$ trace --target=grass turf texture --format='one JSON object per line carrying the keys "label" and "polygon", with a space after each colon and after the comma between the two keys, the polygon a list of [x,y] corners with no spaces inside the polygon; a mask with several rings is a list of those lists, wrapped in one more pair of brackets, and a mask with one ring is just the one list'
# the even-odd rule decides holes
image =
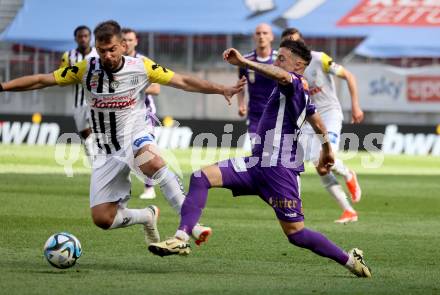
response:
{"label": "grass turf texture", "polygon": [[[363,158],[373,160],[373,156],[361,153],[345,162],[357,171],[363,190],[363,200],[356,206],[360,217],[359,223],[343,225],[334,224],[333,220],[341,213],[335,202],[326,194],[312,168],[306,167],[308,171],[302,176],[302,189],[307,227],[321,232],[344,248],[358,247],[363,249],[373,272],[373,279],[358,279],[334,262],[289,244],[275,218],[272,210],[257,197],[232,198],[229,191],[220,189],[211,190],[202,221],[214,228],[214,235],[207,245],[200,247],[193,246],[193,251],[189,257],[155,257],[148,252],[144,243],[141,225],[112,231],[103,231],[93,225],[89,211],[88,193],[89,185],[89,170],[77,161],[74,168],[74,177],[68,179],[54,159],[54,148],[0,145],[0,289],[2,294],[231,294],[440,294],[440,234],[440,158],[426,157],[387,156],[379,168],[365,168],[360,164]],[[69,231],[79,238],[85,251],[75,267],[64,271],[53,268],[43,259],[42,248],[49,235],[60,231]],[[129,204],[133,208],[144,207],[153,202],[162,208],[159,227],[163,239],[173,234],[178,224],[178,218],[162,197],[149,201],[137,199],[143,188],[140,182],[133,178],[133,197]],[[192,169],[190,163],[191,151],[175,151],[174,155],[183,171],[185,184]],[[197,166],[217,159],[195,161]]]}

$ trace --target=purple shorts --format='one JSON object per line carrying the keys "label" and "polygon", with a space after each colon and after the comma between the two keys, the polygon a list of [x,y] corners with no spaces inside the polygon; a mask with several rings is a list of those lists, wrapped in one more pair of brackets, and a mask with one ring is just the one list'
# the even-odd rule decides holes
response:
{"label": "purple shorts", "polygon": [[281,166],[271,167],[261,167],[258,165],[250,165],[248,156],[243,158],[230,159],[217,163],[222,173],[223,187],[231,190],[234,196],[247,195],[257,195],[273,208],[278,219],[287,222],[300,222],[304,220],[302,204],[300,193],[300,182],[299,173],[290,169]]}

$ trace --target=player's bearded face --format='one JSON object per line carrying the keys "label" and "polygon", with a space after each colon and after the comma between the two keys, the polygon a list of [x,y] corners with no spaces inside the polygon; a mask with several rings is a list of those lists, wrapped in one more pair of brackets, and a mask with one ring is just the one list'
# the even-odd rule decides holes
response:
{"label": "player's bearded face", "polygon": [[98,52],[99,56],[104,67],[110,70],[116,70],[120,65],[122,60],[122,56],[126,50],[126,45],[122,38],[118,38],[114,35],[109,42],[104,42],[96,41],[96,48]]}

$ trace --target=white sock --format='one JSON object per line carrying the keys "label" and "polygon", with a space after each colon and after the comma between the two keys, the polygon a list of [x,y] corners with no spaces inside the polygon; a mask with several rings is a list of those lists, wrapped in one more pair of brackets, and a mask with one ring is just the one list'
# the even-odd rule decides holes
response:
{"label": "white sock", "polygon": [[152,214],[151,210],[147,208],[141,209],[130,209],[118,207],[117,213],[111,226],[110,229],[120,228],[130,226],[136,224],[145,224],[152,221]]}
{"label": "white sock", "polygon": [[177,230],[175,234],[175,237],[183,241],[188,242],[190,238],[188,234],[186,232],[181,230]]}
{"label": "white sock", "polygon": [[339,183],[337,182],[336,178],[332,172],[329,173],[323,176],[321,176],[321,181],[324,186],[331,196],[333,196],[339,205],[343,210],[348,210],[352,212],[356,212],[355,211],[349,202],[346,194]]}
{"label": "white sock", "polygon": [[343,176],[346,181],[348,181],[350,180],[352,176],[348,168],[344,165],[343,161],[339,159],[335,159],[335,162],[332,168],[332,171],[336,172],[339,175]]}
{"label": "white sock", "polygon": [[159,184],[161,190],[170,206],[180,215],[181,208],[185,197],[184,193],[183,186],[178,177],[170,170],[169,170],[167,166],[164,166],[155,173],[152,178],[155,182]]}
{"label": "white sock", "polygon": [[349,258],[346,264],[345,265],[346,268],[350,270],[354,268],[355,261],[353,256],[348,254]]}

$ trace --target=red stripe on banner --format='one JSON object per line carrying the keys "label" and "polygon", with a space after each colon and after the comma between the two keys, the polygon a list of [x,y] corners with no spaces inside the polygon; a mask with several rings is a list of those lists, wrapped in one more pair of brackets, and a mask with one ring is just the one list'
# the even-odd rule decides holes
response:
{"label": "red stripe on banner", "polygon": [[407,95],[408,101],[413,102],[433,102],[440,103],[440,76],[407,76]]}
{"label": "red stripe on banner", "polygon": [[369,26],[373,25],[390,26],[406,26],[419,27],[421,26],[436,27],[440,26],[440,1],[424,0],[362,0],[359,4],[352,9],[348,14],[338,21],[337,26],[343,26],[364,25]]}

